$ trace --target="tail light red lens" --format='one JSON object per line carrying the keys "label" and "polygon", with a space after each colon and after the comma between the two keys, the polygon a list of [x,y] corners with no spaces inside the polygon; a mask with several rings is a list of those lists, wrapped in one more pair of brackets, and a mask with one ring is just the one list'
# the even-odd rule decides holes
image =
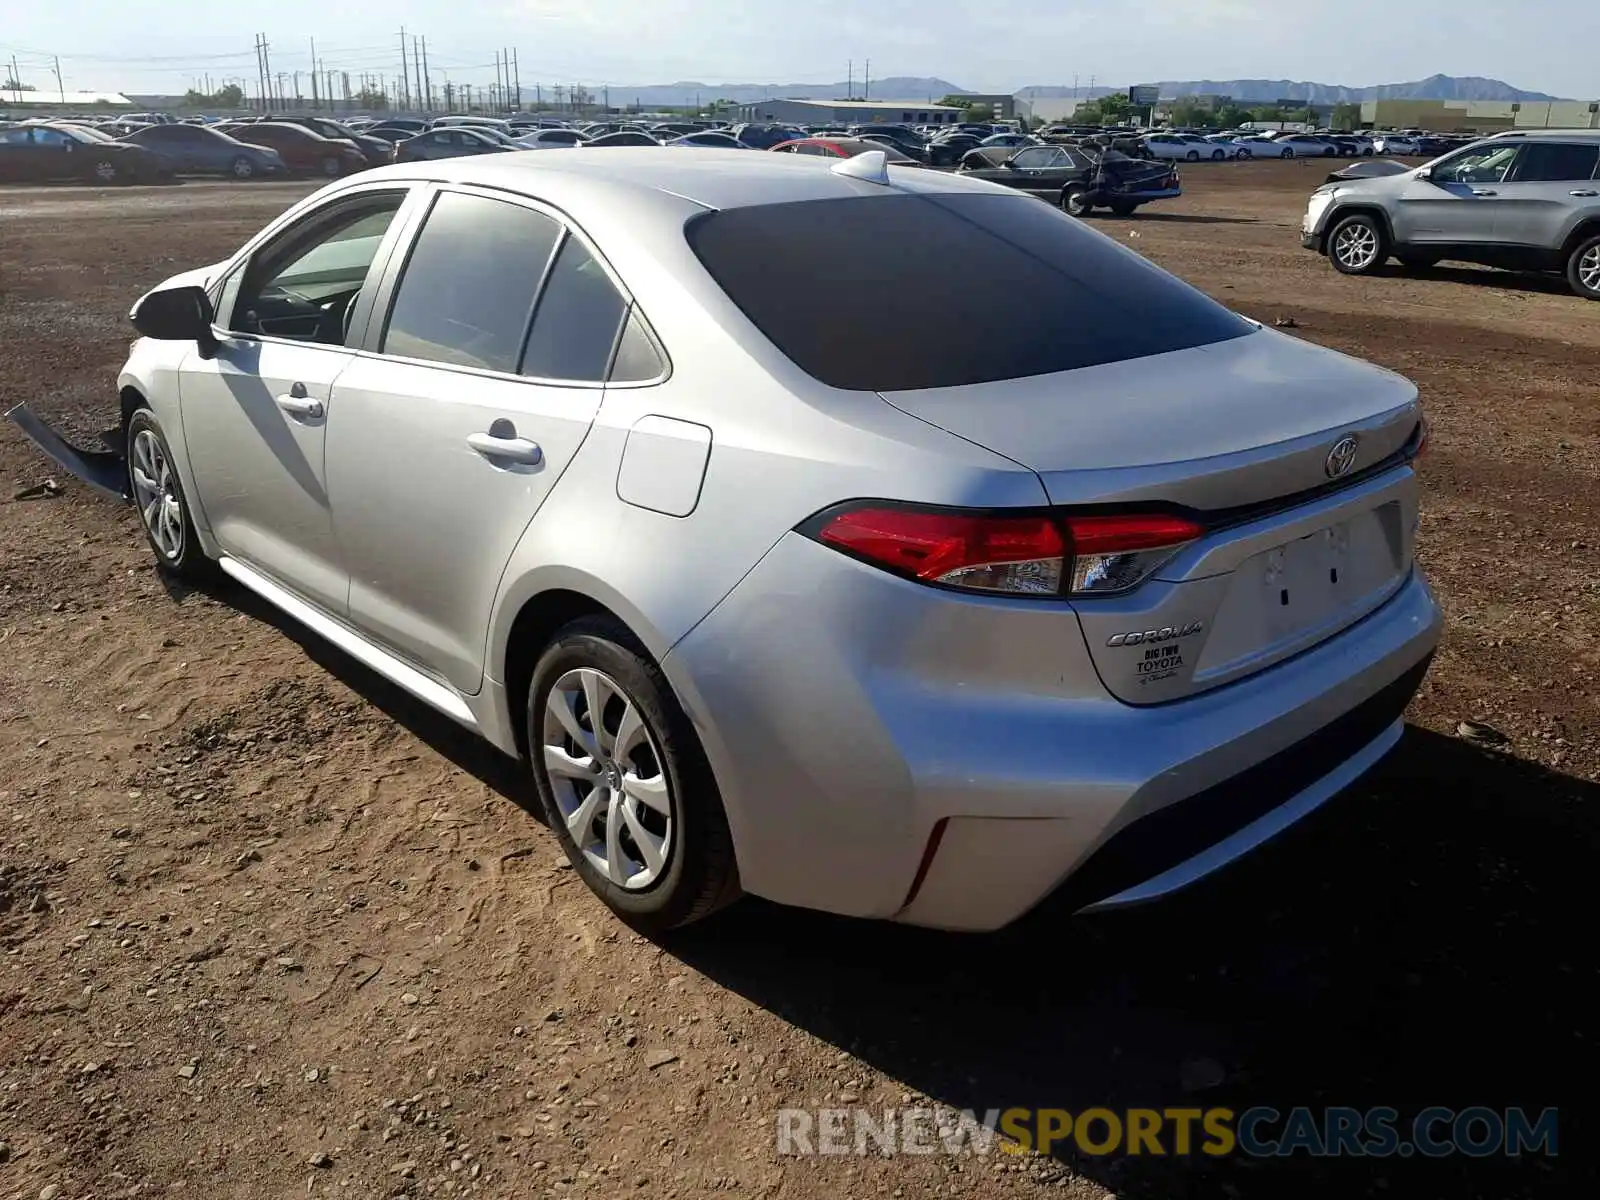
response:
{"label": "tail light red lens", "polygon": [[869,504],[838,509],[800,527],[809,536],[864,561],[908,578],[973,591],[1049,597],[1110,595],[1133,589],[1205,530],[1197,522],[1166,514],[1051,514],[1019,516]]}

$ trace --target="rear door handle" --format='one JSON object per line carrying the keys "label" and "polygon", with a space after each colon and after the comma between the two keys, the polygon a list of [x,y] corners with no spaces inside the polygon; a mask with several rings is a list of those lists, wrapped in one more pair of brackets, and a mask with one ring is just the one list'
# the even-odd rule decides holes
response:
{"label": "rear door handle", "polygon": [[1472,189],[1471,194],[1478,197],[1494,197],[1498,195],[1497,191],[1491,190]]}
{"label": "rear door handle", "polygon": [[1569,195],[1576,197],[1595,197],[1600,196],[1600,191],[1591,189],[1570,190]]}
{"label": "rear door handle", "polygon": [[324,407],[321,401],[308,396],[304,383],[296,382],[291,387],[289,393],[276,396],[275,401],[281,410],[292,415],[313,419],[320,419],[324,414]]}
{"label": "rear door handle", "polygon": [[500,437],[487,433],[473,433],[468,436],[467,441],[470,447],[485,457],[502,459],[529,465],[539,465],[542,461],[542,449],[538,444],[528,439],[516,437]]}

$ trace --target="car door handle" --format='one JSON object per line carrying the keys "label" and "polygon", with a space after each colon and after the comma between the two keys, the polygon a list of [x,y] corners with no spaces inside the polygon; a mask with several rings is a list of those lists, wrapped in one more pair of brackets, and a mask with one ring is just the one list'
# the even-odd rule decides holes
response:
{"label": "car door handle", "polygon": [[467,437],[468,445],[483,456],[490,458],[498,458],[529,465],[539,465],[542,461],[542,449],[538,444],[528,439],[516,437],[501,437],[488,433],[473,433]]}
{"label": "car door handle", "polygon": [[1570,190],[1569,195],[1576,197],[1595,197],[1600,196],[1600,191],[1593,189]]}
{"label": "car door handle", "polygon": [[1494,197],[1498,195],[1497,191],[1492,190],[1476,189],[1472,189],[1471,194],[1478,197]]}
{"label": "car door handle", "polygon": [[324,414],[324,407],[321,401],[308,396],[304,383],[295,382],[288,393],[276,396],[275,401],[281,410],[292,415],[313,419],[320,419]]}

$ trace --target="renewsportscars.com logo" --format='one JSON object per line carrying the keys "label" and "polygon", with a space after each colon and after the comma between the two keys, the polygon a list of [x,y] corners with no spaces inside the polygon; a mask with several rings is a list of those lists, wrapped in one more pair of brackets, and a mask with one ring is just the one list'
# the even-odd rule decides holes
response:
{"label": "renewsportscars.com logo", "polygon": [[1557,1155],[1559,1110],[1547,1107],[1534,1115],[1523,1109],[1428,1107],[1406,1117],[1394,1108],[1296,1107],[1285,1112],[1264,1105],[1239,1111],[1220,1107],[1111,1110],[1100,1106],[1075,1112],[1063,1109],[954,1110],[919,1107],[873,1109],[857,1106],[848,1108],[780,1109],[776,1117],[777,1153],[784,1156],[932,1154],[965,1155],[1077,1152],[1087,1155],[1305,1157],[1412,1157]]}

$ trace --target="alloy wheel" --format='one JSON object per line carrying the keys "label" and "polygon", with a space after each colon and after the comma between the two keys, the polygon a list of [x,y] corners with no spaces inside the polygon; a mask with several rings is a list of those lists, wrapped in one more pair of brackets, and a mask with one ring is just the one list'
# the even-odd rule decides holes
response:
{"label": "alloy wheel", "polygon": [[1376,231],[1367,224],[1357,221],[1343,226],[1335,236],[1334,253],[1340,263],[1350,270],[1359,271],[1371,266],[1379,251],[1379,241]]}
{"label": "alloy wheel", "polygon": [[1576,276],[1582,286],[1592,292],[1600,295],[1600,243],[1591,246],[1580,258],[1576,266]]}
{"label": "alloy wheel", "polygon": [[115,181],[117,173],[115,164],[106,159],[96,163],[94,170],[95,178],[103,183],[110,183]]}
{"label": "alloy wheel", "polygon": [[232,168],[232,174],[238,179],[248,179],[254,174],[254,166],[248,159],[241,156],[233,161]]}
{"label": "alloy wheel", "polygon": [[560,814],[573,841],[586,860],[611,883],[630,892],[645,889],[664,876],[675,848],[672,796],[660,753],[638,705],[612,677],[591,667],[579,667],[561,674],[547,695],[542,723],[543,761]]}
{"label": "alloy wheel", "polygon": [[184,550],[184,528],[181,498],[178,493],[176,479],[161,441],[154,431],[148,428],[138,431],[133,443],[130,475],[141,519],[154,546],[166,560],[174,562],[181,558]]}

